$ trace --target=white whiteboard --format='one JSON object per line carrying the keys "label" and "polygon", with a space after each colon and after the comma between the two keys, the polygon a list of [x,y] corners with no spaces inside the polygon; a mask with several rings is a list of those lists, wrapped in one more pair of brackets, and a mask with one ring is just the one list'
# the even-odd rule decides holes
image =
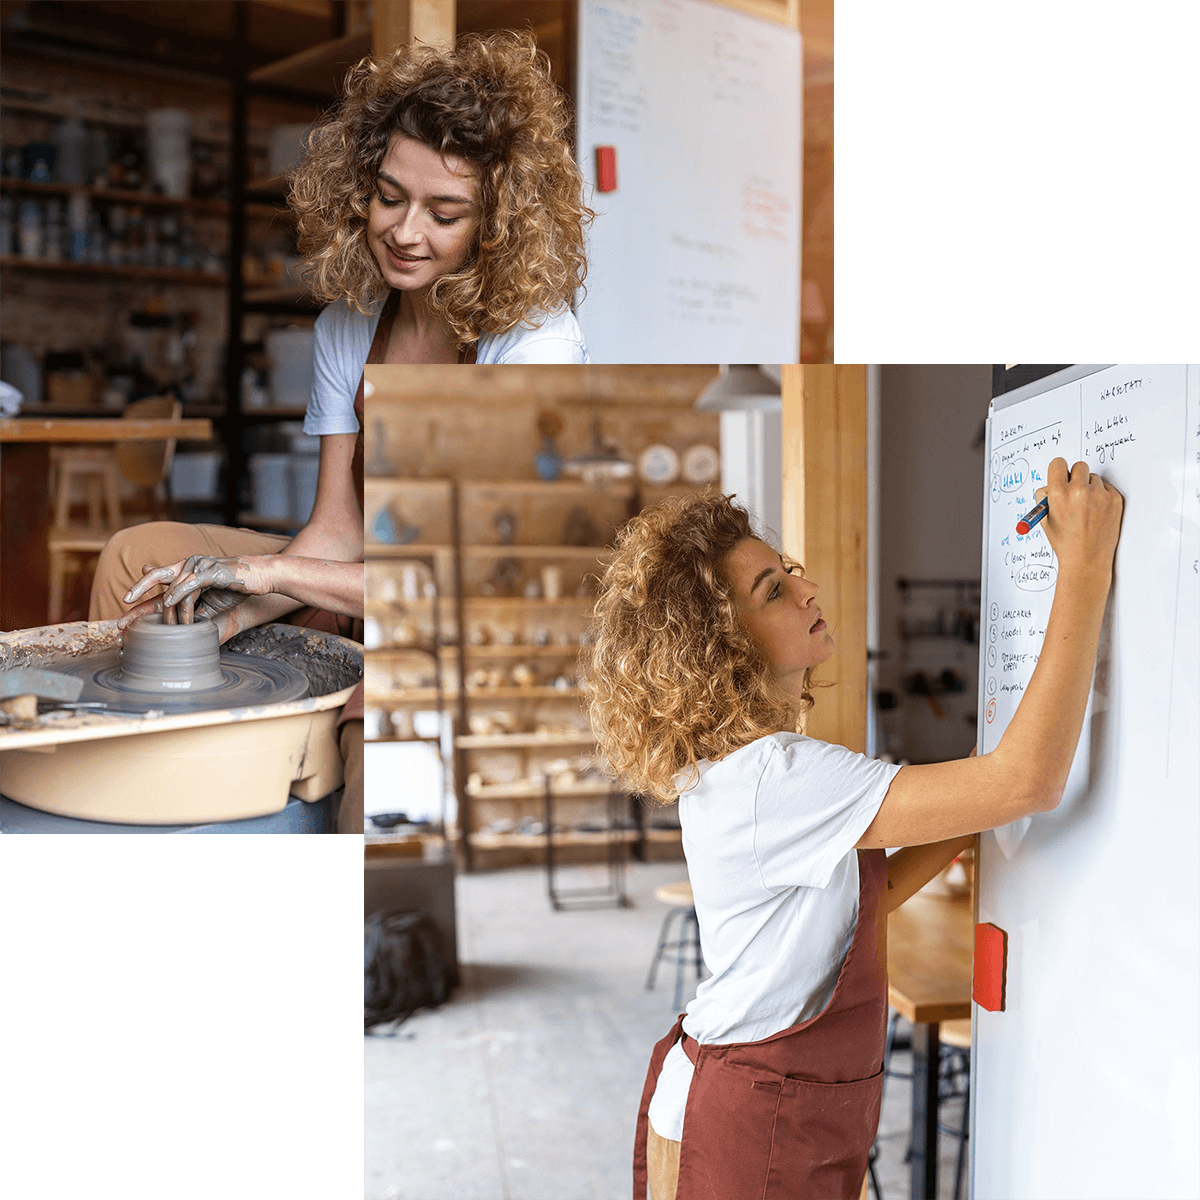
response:
{"label": "white whiteboard", "polygon": [[[599,363],[767,363],[799,361],[801,158],[801,43],[798,31],[700,0],[582,0],[579,8],[578,155],[597,217],[591,227],[586,295],[577,310],[592,361]],[[596,192],[596,146],[616,147],[617,190]]]}
{"label": "white whiteboard", "polygon": [[1065,796],[1057,809],[982,836],[977,890],[978,918],[1008,933],[1007,1007],[997,1014],[975,1007],[972,1088],[972,1175],[975,1200],[1190,1198],[1200,1195],[1200,561],[1200,368],[1193,366],[1075,368],[995,402],[988,424],[980,684],[980,751],[994,749],[1034,668],[1053,595],[1057,562],[1042,533],[1019,538],[1014,529],[1053,457],[1084,459],[1125,495],[1124,518],[1092,692]]}

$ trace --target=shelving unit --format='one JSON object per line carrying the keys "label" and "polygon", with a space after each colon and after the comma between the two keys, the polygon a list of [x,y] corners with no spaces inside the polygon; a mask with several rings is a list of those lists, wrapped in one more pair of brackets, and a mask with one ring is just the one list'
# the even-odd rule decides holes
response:
{"label": "shelving unit", "polygon": [[[261,432],[272,423],[303,418],[304,407],[243,409],[241,375],[272,316],[311,322],[318,310],[287,272],[292,215],[286,207],[286,175],[260,176],[254,165],[272,125],[311,122],[337,96],[345,68],[371,50],[370,28],[345,37],[345,20],[363,17],[363,5],[330,5],[324,40],[263,63],[265,41],[246,4],[229,5],[228,25],[222,33],[212,21],[191,21],[183,10],[202,6],[146,6],[146,18],[115,29],[101,11],[75,13],[69,33],[41,10],[6,19],[6,90],[0,105],[19,131],[7,144],[53,139],[53,128],[67,116],[78,115],[86,131],[103,130],[112,139],[141,138],[148,108],[182,107],[192,113],[192,143],[220,167],[219,196],[208,181],[198,196],[172,197],[148,190],[92,185],[91,166],[83,185],[2,176],[0,188],[13,208],[14,241],[20,203],[30,199],[67,206],[71,197],[83,195],[105,228],[118,205],[143,214],[149,224],[189,229],[198,255],[196,270],[132,261],[71,261],[65,244],[61,258],[25,258],[12,247],[0,248],[0,267],[13,293],[34,289],[41,303],[51,303],[54,289],[77,283],[98,293],[88,321],[82,322],[77,344],[81,350],[113,342],[111,328],[96,319],[102,313],[136,312],[150,289],[163,289],[169,314],[200,311],[204,367],[200,394],[184,400],[186,414],[211,416],[226,464],[221,520],[273,531],[292,531],[304,522],[271,520],[251,512],[249,452],[272,447]],[[295,15],[270,43],[288,50],[321,33],[322,19],[308,12]],[[29,342],[39,356],[46,348],[31,320]],[[6,339],[21,341],[18,321],[7,321]],[[201,269],[206,258],[220,257],[223,270]],[[277,249],[285,254],[282,276],[274,259]],[[90,43],[87,27],[94,18],[96,32]],[[212,505],[198,504],[212,520]],[[119,85],[108,83],[119,69]],[[204,292],[171,294],[185,288]]]}
{"label": "shelving unit", "polygon": [[[603,563],[605,547],[556,544],[565,517],[575,506],[587,508],[597,534],[606,539],[633,510],[637,492],[629,485],[600,492],[575,482],[448,480],[367,479],[367,529],[381,510],[391,508],[391,525],[414,539],[405,545],[368,542],[368,614],[395,575],[397,565],[415,553],[425,556],[453,604],[453,616],[444,624],[442,695],[455,711],[453,783],[457,806],[455,838],[465,868],[552,856],[555,845],[566,853],[609,846],[611,835],[578,831],[574,826],[603,818],[613,787],[609,781],[591,774],[587,753],[596,745],[580,706],[581,691],[573,679],[580,638],[594,601],[583,580]],[[435,689],[425,684],[388,692],[367,690],[368,706],[431,703]],[[421,629],[441,600],[417,596],[406,604],[406,619]],[[615,830],[622,845],[637,840],[637,828]],[[399,651],[367,651],[371,662]],[[548,822],[544,814],[548,788],[553,812]],[[489,588],[517,594],[480,595]]]}

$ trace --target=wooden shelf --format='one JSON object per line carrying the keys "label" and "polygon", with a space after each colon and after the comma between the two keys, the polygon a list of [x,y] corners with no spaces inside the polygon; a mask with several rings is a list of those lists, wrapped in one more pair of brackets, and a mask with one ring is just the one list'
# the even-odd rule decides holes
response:
{"label": "wooden shelf", "polygon": [[7,177],[0,178],[0,191],[47,196],[68,196],[80,193],[104,203],[183,209],[204,215],[227,216],[230,209],[229,201],[222,199],[204,199],[188,197],[172,197],[155,193],[131,191],[51,182],[45,183]]}
{"label": "wooden shelf", "polygon": [[588,732],[582,732],[578,734],[548,734],[522,733],[487,735],[461,735],[455,738],[455,745],[467,749],[493,749],[583,746],[594,746],[596,742],[595,736]]}
{"label": "wooden shelf", "polygon": [[[597,489],[579,480],[566,480],[546,481],[538,479],[483,480],[473,479],[459,480],[460,493],[464,494],[475,491],[502,492],[517,494],[535,493],[545,495],[556,493],[563,497],[596,497]],[[431,486],[448,487],[452,481],[448,479],[418,479],[406,476],[368,476],[365,482],[368,486],[397,487],[427,487]],[[611,485],[603,491],[605,496],[627,499],[635,493],[635,485],[622,482]]]}
{"label": "wooden shelf", "polygon": [[[467,839],[473,848],[480,849],[527,848],[546,848],[546,834],[494,834],[474,832],[467,835]],[[604,832],[595,833],[574,831],[556,832],[553,836],[554,847],[577,845],[606,845],[611,841],[631,844],[637,841],[637,830],[615,830],[610,833]]]}
{"label": "wooden shelf", "polygon": [[0,255],[0,268],[28,270],[53,274],[68,274],[85,277],[126,277],[202,286],[226,287],[228,283],[227,273],[151,267],[136,265],[116,265],[81,263],[24,258],[17,255]]}
{"label": "wooden shelf", "polygon": [[[578,643],[566,644],[554,644],[542,646],[532,645],[467,645],[463,648],[468,658],[506,658],[511,657],[554,658],[577,657],[581,647]],[[452,653],[457,653],[458,646],[444,647]]]}
{"label": "wooden shelf", "polygon": [[[573,559],[595,562],[613,551],[611,547],[592,547],[514,544],[510,545],[465,545],[460,548],[465,556],[486,558],[519,557],[537,557]],[[452,555],[455,547],[446,543],[410,543],[402,544],[369,542],[366,547],[368,554],[381,558],[401,558],[418,555]]]}
{"label": "wooden shelf", "polygon": [[[529,782],[517,784],[505,785],[485,785],[476,789],[466,788],[467,795],[473,800],[502,799],[530,799],[545,798],[545,785]],[[555,799],[578,797],[592,797],[605,796],[621,791],[618,785],[601,782],[579,783],[566,787],[552,786],[552,794]]]}
{"label": "wooden shelf", "polygon": [[334,96],[339,92],[345,71],[371,52],[371,33],[367,31],[348,35],[313,46],[289,56],[250,71],[246,77],[250,84],[286,89],[321,96]]}
{"label": "wooden shelf", "polygon": [[[467,688],[467,699],[514,700],[574,699],[582,695],[579,688],[560,689],[551,687],[533,687],[523,688],[512,686],[492,689]],[[437,693],[435,687],[406,688],[394,693],[367,693],[366,702],[377,707],[386,707],[390,705],[436,701]],[[458,698],[458,688],[444,688],[442,692],[443,699],[447,701]]]}

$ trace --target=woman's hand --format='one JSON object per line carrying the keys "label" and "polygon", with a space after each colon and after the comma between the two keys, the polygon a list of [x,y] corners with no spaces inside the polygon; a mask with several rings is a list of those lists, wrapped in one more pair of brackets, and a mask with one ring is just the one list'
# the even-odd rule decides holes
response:
{"label": "woman's hand", "polygon": [[[166,623],[192,623],[197,616],[217,622],[222,643],[239,630],[235,609],[250,595],[265,595],[272,592],[273,555],[218,558],[202,555],[194,555],[177,563],[159,567],[148,564],[143,565],[143,576],[124,597],[124,602],[138,605],[119,619],[117,627],[123,629],[140,616],[161,612]],[[155,586],[167,588],[161,596],[137,604]]]}
{"label": "woman's hand", "polygon": [[1068,473],[1066,460],[1060,457],[1052,460],[1047,469],[1047,486],[1034,491],[1034,498],[1039,501],[1048,494],[1050,499],[1049,510],[1042,524],[1045,534],[1059,561],[1060,571],[1098,571],[1110,576],[1120,529],[1124,501],[1121,494],[1098,475],[1091,472],[1086,461],[1077,462]]}

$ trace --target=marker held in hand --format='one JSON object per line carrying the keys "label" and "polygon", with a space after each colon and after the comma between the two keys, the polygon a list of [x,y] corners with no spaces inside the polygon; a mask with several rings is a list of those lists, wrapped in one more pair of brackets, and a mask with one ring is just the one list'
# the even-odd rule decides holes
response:
{"label": "marker held in hand", "polygon": [[1016,532],[1021,535],[1028,534],[1034,526],[1048,514],[1048,496],[1042,499],[1035,507],[1016,523]]}

